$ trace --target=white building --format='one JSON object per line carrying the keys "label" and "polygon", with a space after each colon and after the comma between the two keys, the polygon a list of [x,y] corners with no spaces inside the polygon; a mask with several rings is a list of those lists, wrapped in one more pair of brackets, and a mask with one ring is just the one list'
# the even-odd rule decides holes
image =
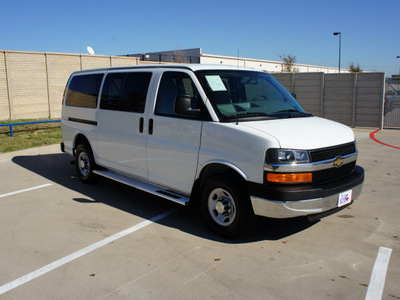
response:
{"label": "white building", "polygon": [[[126,55],[132,57],[139,57],[141,61],[173,62],[180,63],[189,63],[212,64],[219,64],[230,65],[253,68],[271,73],[276,72],[282,72],[282,62],[258,59],[226,56],[202,53],[202,48],[194,48],[192,49],[175,50],[137,54]],[[294,66],[297,72],[314,72],[335,73],[339,73],[338,68],[327,67],[325,66],[309,65],[296,63]],[[350,70],[341,69],[341,73],[348,73]]]}

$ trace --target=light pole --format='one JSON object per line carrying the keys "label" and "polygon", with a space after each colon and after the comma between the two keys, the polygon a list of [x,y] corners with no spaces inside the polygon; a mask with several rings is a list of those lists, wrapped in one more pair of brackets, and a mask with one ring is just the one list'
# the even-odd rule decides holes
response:
{"label": "light pole", "polygon": [[341,32],[334,32],[333,35],[339,35],[339,73],[340,73],[341,57]]}
{"label": "light pole", "polygon": [[[399,76],[400,74],[400,67],[399,69]],[[400,58],[400,56],[395,57],[398,58]]]}

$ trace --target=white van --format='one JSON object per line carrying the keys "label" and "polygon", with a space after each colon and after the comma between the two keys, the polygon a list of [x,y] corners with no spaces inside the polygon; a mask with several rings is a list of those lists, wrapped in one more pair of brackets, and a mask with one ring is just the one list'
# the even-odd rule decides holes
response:
{"label": "white van", "polygon": [[269,74],[255,70],[225,66],[196,64],[192,65],[164,65],[110,68],[74,72],[68,81],[63,101],[62,112],[63,151],[74,156],[79,178],[85,182],[91,182],[98,174],[151,193],[183,205],[198,204],[204,218],[213,231],[222,236],[235,237],[254,225],[255,215],[277,218],[287,218],[301,216],[317,219],[346,207],[361,193],[365,170],[356,165],[358,151],[352,130],[345,125],[313,116],[305,112],[289,92]]}

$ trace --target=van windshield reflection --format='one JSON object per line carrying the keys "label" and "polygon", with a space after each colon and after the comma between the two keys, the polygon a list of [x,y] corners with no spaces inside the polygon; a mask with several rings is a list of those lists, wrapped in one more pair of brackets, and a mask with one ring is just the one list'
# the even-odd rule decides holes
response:
{"label": "van windshield reflection", "polygon": [[240,118],[246,119],[262,118],[266,119],[271,118],[282,118],[305,117],[312,116],[306,113],[289,92],[277,81],[270,75],[266,73],[238,70],[213,70],[211,71],[198,71],[196,74],[220,119],[227,121]]}

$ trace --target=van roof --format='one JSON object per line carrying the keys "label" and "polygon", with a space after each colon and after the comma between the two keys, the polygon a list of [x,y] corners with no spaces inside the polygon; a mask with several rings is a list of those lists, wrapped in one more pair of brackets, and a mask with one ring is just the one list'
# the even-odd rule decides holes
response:
{"label": "van roof", "polygon": [[87,69],[74,72],[74,73],[97,72],[95,71],[102,72],[112,70],[117,70],[138,69],[155,69],[153,68],[162,69],[186,69],[194,71],[205,70],[244,70],[262,72],[255,69],[235,66],[229,65],[205,64],[152,64],[150,65],[145,65],[127,66],[109,67],[105,68]]}

